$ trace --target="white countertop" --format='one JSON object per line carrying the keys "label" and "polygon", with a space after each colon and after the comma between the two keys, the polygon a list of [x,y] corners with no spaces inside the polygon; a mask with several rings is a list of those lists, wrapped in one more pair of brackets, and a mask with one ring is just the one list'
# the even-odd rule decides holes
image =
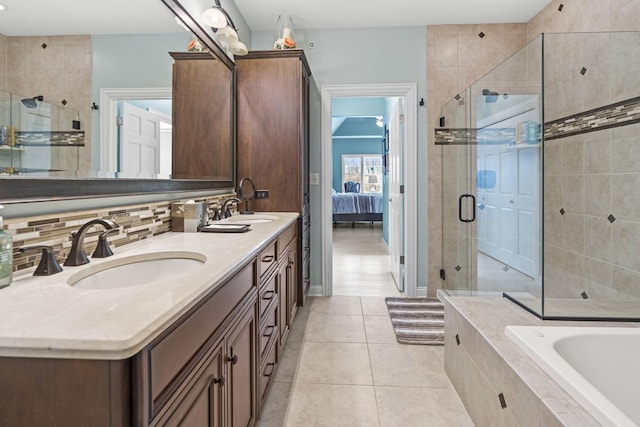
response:
{"label": "white countertop", "polygon": [[[251,230],[245,233],[185,233],[171,232],[113,249],[114,256],[102,259],[90,259],[90,264],[76,267],[63,267],[63,272],[47,277],[16,276],[10,286],[0,290],[0,356],[70,358],[119,360],[134,355],[229,276],[234,269],[255,255],[270,239],[297,219],[298,213],[267,213],[278,217],[276,221],[251,224]],[[147,284],[104,290],[75,288],[67,284],[70,277],[85,268],[133,255],[167,251],[194,251],[206,256],[204,268],[170,279]]]}

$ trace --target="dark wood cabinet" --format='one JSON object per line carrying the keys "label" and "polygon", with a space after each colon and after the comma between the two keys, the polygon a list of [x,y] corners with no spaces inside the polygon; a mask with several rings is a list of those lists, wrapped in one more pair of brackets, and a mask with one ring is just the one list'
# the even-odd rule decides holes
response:
{"label": "dark wood cabinet", "polygon": [[229,417],[227,425],[231,427],[245,427],[253,425],[256,420],[256,331],[255,310],[249,309],[241,317],[229,335],[226,347],[226,358],[228,377],[228,409]]}
{"label": "dark wood cabinet", "polygon": [[222,343],[214,347],[203,363],[187,390],[185,395],[165,419],[161,420],[158,425],[169,427],[222,427],[224,423],[224,395],[226,380],[224,373],[224,349]]}
{"label": "dark wood cabinet", "polygon": [[233,101],[233,72],[208,52],[170,52],[174,60],[173,73],[172,113],[172,179],[201,179],[228,182],[231,187],[234,176],[234,147],[232,123]]}
{"label": "dark wood cabinet", "polygon": [[[309,174],[309,97],[311,74],[304,52],[298,48],[289,50],[253,51],[245,56],[236,58],[237,146],[237,178],[250,177],[258,189],[269,190],[269,198],[252,200],[252,208],[258,211],[297,212],[301,215],[298,225],[297,263],[298,273],[298,302],[302,302],[310,285],[309,270],[309,241],[310,213]],[[303,245],[303,235],[307,240]]]}

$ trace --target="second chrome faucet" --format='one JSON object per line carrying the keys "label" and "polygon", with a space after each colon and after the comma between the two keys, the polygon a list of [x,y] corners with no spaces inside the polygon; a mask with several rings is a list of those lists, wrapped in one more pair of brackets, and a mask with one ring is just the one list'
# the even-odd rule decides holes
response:
{"label": "second chrome faucet", "polygon": [[88,263],[89,261],[84,248],[84,239],[88,229],[95,225],[102,225],[107,231],[101,234],[99,240],[97,249],[94,253],[94,257],[104,257],[112,255],[106,240],[106,235],[112,232],[112,230],[118,229],[119,225],[112,220],[98,218],[89,221],[81,226],[77,232],[73,233],[72,244],[69,254],[63,265],[66,266],[78,266]]}

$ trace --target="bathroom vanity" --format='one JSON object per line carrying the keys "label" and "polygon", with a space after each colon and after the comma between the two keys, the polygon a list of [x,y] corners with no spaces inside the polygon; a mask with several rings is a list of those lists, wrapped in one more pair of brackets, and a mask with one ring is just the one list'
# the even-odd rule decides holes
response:
{"label": "bathroom vanity", "polygon": [[[253,223],[248,233],[168,233],[120,248],[112,258],[95,260],[82,267],[66,267],[62,273],[47,277],[16,277],[12,285],[0,292],[0,308],[4,319],[0,330],[0,426],[46,425],[51,426],[251,426],[257,420],[296,311],[297,279],[295,269],[298,213],[273,213],[270,221]],[[85,269],[92,273],[127,260],[160,257],[180,257],[196,253],[201,266],[160,280],[110,288],[81,288],[68,285]]]}

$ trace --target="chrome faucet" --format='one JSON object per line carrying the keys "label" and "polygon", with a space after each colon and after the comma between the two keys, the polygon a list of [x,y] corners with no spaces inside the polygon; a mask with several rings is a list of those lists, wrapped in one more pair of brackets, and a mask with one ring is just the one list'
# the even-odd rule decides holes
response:
{"label": "chrome faucet", "polygon": [[242,202],[239,198],[235,197],[231,197],[223,202],[221,209],[220,216],[221,219],[227,218],[231,216],[231,213],[229,209],[228,204],[233,202],[237,203],[241,203]]}
{"label": "chrome faucet", "polygon": [[89,260],[84,249],[84,240],[87,230],[95,225],[101,225],[108,230],[114,229],[119,227],[119,225],[110,219],[104,219],[98,218],[89,221],[80,227],[78,231],[72,234],[72,245],[68,256],[63,265],[66,266],[77,266],[89,263]]}

